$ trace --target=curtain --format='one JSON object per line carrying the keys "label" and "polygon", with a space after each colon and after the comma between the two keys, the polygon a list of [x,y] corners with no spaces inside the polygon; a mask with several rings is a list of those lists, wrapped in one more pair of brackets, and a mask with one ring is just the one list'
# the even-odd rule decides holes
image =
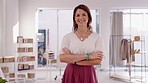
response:
{"label": "curtain", "polygon": [[121,60],[120,55],[120,48],[121,42],[123,38],[123,13],[121,12],[112,12],[111,15],[111,27],[110,42],[110,49],[109,47],[110,51],[109,49],[110,59],[109,58],[110,62],[109,60],[110,64],[110,65],[117,66],[121,66],[125,63],[123,62],[125,61]]}

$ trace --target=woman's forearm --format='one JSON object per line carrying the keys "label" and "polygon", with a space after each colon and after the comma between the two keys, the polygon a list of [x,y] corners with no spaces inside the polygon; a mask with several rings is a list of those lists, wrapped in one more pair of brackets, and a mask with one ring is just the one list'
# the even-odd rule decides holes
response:
{"label": "woman's forearm", "polygon": [[87,55],[85,54],[76,55],[70,54],[60,54],[60,61],[63,62],[70,63],[79,62],[79,61],[87,59]]}
{"label": "woman's forearm", "polygon": [[[73,54],[68,50],[70,49],[64,48],[62,49],[64,53],[62,54],[60,54],[60,61],[63,62],[70,63],[81,62],[80,65],[82,64],[83,66],[83,64],[86,65],[92,65],[99,64],[101,62],[103,54],[102,56],[102,52],[98,51],[95,51],[94,53],[94,51],[90,53],[82,54]],[[88,59],[87,60],[87,61],[84,60]]]}
{"label": "woman's forearm", "polygon": [[93,59],[89,60],[83,60],[75,63],[78,65],[96,65],[101,64],[101,61],[103,60],[97,59]]}

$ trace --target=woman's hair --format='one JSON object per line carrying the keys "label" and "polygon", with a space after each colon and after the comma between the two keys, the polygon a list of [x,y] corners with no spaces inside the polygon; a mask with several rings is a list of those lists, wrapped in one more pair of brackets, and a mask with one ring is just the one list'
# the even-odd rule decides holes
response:
{"label": "woman's hair", "polygon": [[75,20],[75,15],[77,10],[80,9],[84,10],[87,14],[88,16],[88,20],[87,27],[91,30],[92,29],[91,25],[92,21],[92,17],[90,11],[90,10],[86,5],[82,4],[81,4],[76,7],[75,8],[73,12],[73,28],[74,32],[77,31],[78,27],[78,26]]}

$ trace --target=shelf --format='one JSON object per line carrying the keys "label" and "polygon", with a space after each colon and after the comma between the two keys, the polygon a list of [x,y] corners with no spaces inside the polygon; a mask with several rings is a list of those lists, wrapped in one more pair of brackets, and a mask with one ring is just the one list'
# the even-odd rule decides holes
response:
{"label": "shelf", "polygon": [[119,74],[115,73],[117,74],[114,74],[110,77],[113,78],[118,78],[128,80],[130,79],[130,76],[129,75]]}
{"label": "shelf", "polygon": [[35,69],[24,69],[22,70],[18,70],[19,73],[23,73],[30,72],[35,72]]}
{"label": "shelf", "polygon": [[137,67],[148,67],[148,66],[147,66],[143,64],[133,64],[130,66]]}
{"label": "shelf", "polygon": [[28,63],[33,62],[34,63],[36,61],[20,61],[16,63]]}
{"label": "shelf", "polygon": [[[17,55],[13,56],[10,56],[0,57],[0,65],[2,74],[0,73],[2,75],[3,74],[5,78],[8,82],[11,80],[18,81],[18,79],[23,79],[25,83],[25,81],[27,77],[28,79],[28,74],[31,73],[29,74],[34,73],[33,75],[35,78],[35,72],[36,74],[35,67],[35,63],[36,65],[35,61],[36,57],[35,59],[34,51],[33,46],[34,48],[33,39],[31,38],[23,38],[21,37],[23,36],[20,36],[16,39],[21,38],[23,39],[19,40],[21,41],[16,40],[19,42],[24,42],[22,43],[16,43],[15,46],[15,54]],[[18,64],[24,64],[23,67],[23,68],[27,68],[28,65],[28,68],[31,68],[29,69],[25,69],[24,71],[24,69],[19,71],[18,68]],[[22,74],[25,74],[25,77],[24,78],[20,78],[17,76]],[[29,78],[30,79],[35,79],[33,78]],[[21,56],[22,58],[22,59],[20,58]],[[18,59],[19,56],[19,61]]]}
{"label": "shelf", "polygon": [[[35,63],[36,65],[35,60],[36,59],[34,53],[34,47],[33,49],[34,45],[33,40],[32,38],[23,38],[23,36],[19,36],[17,37],[16,50],[16,60],[15,64],[16,62],[16,68],[15,66],[16,70],[16,76],[20,75],[20,77],[15,77],[17,78],[24,79],[24,80],[28,79],[28,74],[33,72],[35,76]],[[35,78],[31,78],[29,79],[33,79]],[[22,78],[21,76],[22,74]],[[26,76],[23,76],[24,75]]]}
{"label": "shelf", "polygon": [[141,40],[137,41],[133,40],[133,42],[144,42],[146,40]]}
{"label": "shelf", "polygon": [[6,62],[4,63],[0,63],[1,64],[14,64],[16,62]]}

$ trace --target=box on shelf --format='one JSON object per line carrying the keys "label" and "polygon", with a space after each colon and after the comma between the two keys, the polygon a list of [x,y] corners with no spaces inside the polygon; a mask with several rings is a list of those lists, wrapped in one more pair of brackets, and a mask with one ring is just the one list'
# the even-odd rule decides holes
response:
{"label": "box on shelf", "polygon": [[3,59],[4,61],[2,62],[6,63],[11,62],[15,62],[15,57],[4,57]]}
{"label": "box on shelf", "polygon": [[0,63],[3,63],[3,57],[0,57]]}
{"label": "box on shelf", "polygon": [[29,68],[29,64],[23,64],[24,67],[23,68],[24,70],[28,70]]}
{"label": "box on shelf", "polygon": [[31,57],[30,59],[31,56],[27,56],[27,61],[31,61]]}
{"label": "box on shelf", "polygon": [[54,53],[48,53],[48,59],[54,59],[54,55],[55,57]]}
{"label": "box on shelf", "polygon": [[57,63],[57,61],[58,60],[55,59],[51,60],[51,63]]}
{"label": "box on shelf", "polygon": [[9,58],[4,58],[4,63],[8,63],[9,62]]}
{"label": "box on shelf", "polygon": [[17,57],[17,62],[22,62],[23,61],[23,57],[22,56],[18,56],[20,57]]}
{"label": "box on shelf", "polygon": [[33,48],[31,46],[29,49],[28,47],[28,52],[33,52]]}
{"label": "box on shelf", "polygon": [[23,43],[23,36],[18,36],[17,39],[17,43]]}
{"label": "box on shelf", "polygon": [[29,61],[35,61],[35,56],[29,56]]}
{"label": "box on shelf", "polygon": [[18,54],[20,52],[33,52],[33,47],[28,47],[30,48],[24,47],[21,47],[17,48],[17,50]]}
{"label": "box on shelf", "polygon": [[9,67],[5,66],[3,67],[1,67],[1,68],[4,74],[5,73],[9,73]]}
{"label": "box on shelf", "polygon": [[15,73],[9,73],[9,78],[14,78],[15,77]]}
{"label": "box on shelf", "polygon": [[34,65],[29,65],[29,69],[31,70],[34,69]]}
{"label": "box on shelf", "polygon": [[17,43],[33,43],[33,39],[31,38],[23,38],[23,36],[18,36],[17,39]]}
{"label": "box on shelf", "polygon": [[25,52],[27,50],[24,48],[17,48],[17,52],[19,53],[20,52]]}
{"label": "box on shelf", "polygon": [[18,74],[17,77],[20,78],[25,78],[26,76],[26,74]]}
{"label": "box on shelf", "polygon": [[28,73],[28,78],[35,78],[35,73]]}
{"label": "box on shelf", "polygon": [[134,36],[134,40],[136,41],[140,41],[140,36]]}
{"label": "box on shelf", "polygon": [[27,59],[29,61],[35,61],[35,56],[28,56]]}
{"label": "box on shelf", "polygon": [[10,59],[9,57],[9,62],[15,62],[15,57],[11,57]]}
{"label": "box on shelf", "polygon": [[24,40],[24,43],[33,43],[33,39],[29,38],[24,38],[23,42]]}
{"label": "box on shelf", "polygon": [[18,70],[23,70],[24,69],[24,65],[22,64],[18,64]]}
{"label": "box on shelf", "polygon": [[28,61],[27,58],[27,56],[24,56],[22,57],[23,61],[22,59],[23,62]]}

